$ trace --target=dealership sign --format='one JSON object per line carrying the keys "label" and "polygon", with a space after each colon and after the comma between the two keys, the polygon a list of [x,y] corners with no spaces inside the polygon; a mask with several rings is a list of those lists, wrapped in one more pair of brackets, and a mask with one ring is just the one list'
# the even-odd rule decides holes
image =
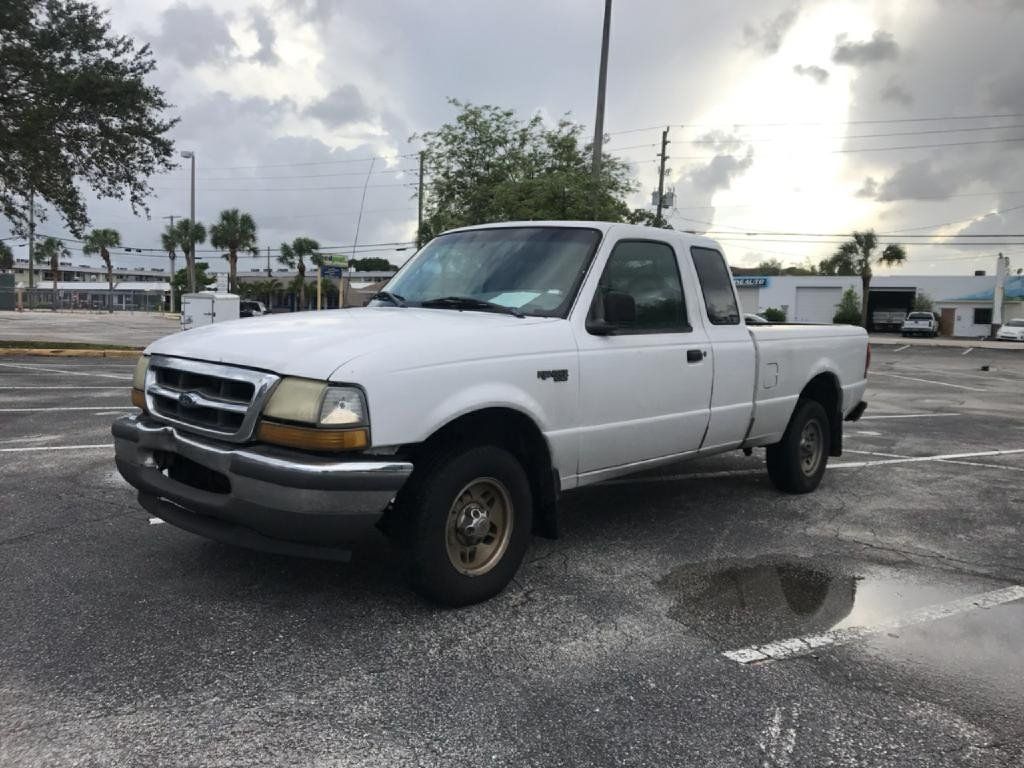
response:
{"label": "dealership sign", "polygon": [[737,288],[757,288],[766,287],[769,282],[769,277],[748,277],[742,276],[740,277],[734,277],[734,283]]}

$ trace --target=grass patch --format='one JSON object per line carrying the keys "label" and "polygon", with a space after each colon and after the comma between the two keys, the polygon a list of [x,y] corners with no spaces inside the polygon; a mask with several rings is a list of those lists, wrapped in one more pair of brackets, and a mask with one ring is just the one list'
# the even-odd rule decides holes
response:
{"label": "grass patch", "polygon": [[38,340],[0,340],[0,349],[71,349],[94,350],[142,351],[142,347],[92,343],[84,342],[69,342]]}

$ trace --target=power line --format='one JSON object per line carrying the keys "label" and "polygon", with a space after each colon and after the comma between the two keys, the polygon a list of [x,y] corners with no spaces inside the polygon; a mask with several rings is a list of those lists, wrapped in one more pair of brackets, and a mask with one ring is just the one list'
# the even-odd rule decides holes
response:
{"label": "power line", "polygon": [[[255,175],[245,176],[202,177],[202,181],[238,181],[261,180],[294,179],[317,178],[331,178],[341,176],[357,176],[364,177],[368,174],[362,171],[319,174],[278,175],[262,176]],[[371,175],[395,175],[403,173],[414,173],[417,168],[401,168],[399,169],[373,171]]]}

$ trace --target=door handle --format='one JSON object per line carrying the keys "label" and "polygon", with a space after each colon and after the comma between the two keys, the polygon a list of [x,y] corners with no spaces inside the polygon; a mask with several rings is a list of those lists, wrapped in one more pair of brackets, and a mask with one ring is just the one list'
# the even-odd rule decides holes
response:
{"label": "door handle", "polygon": [[688,363],[695,363],[703,361],[706,356],[706,351],[699,349],[688,349],[686,355]]}

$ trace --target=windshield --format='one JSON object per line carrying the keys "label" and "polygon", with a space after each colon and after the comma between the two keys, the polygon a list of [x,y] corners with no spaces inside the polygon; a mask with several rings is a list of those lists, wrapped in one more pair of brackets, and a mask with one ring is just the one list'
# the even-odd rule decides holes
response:
{"label": "windshield", "polygon": [[[399,297],[411,307],[452,297],[467,298],[515,309],[527,315],[565,317],[601,237],[599,230],[576,228],[536,227],[510,227],[457,232],[439,236],[426,245],[386,286],[386,291]],[[433,305],[441,309],[459,308],[457,303]],[[387,301],[375,300],[374,305],[388,305]]]}
{"label": "windshield", "polygon": [[1024,319],[1014,319],[1006,323],[1007,326],[1014,327],[1024,327]]}

